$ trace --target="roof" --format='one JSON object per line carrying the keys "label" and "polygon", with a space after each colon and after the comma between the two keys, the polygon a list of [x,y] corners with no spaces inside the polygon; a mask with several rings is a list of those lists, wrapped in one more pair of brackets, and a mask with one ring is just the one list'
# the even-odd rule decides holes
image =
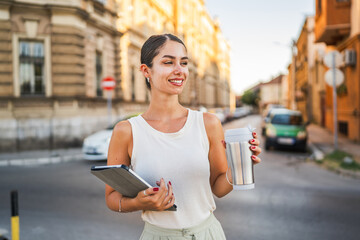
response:
{"label": "roof", "polygon": [[272,84],[281,84],[282,80],[284,76],[285,75],[281,74],[280,75],[269,81],[270,82],[263,83],[263,85]]}

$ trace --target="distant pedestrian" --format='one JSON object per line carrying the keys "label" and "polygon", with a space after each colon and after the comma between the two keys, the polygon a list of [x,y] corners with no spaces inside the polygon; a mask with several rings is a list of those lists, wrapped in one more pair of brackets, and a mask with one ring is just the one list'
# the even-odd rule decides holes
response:
{"label": "distant pedestrian", "polygon": [[[179,102],[179,96],[182,92],[187,81],[189,72],[187,50],[183,42],[176,36],[169,34],[151,36],[143,45],[141,51],[141,64],[140,69],[145,78],[146,85],[150,91],[151,99],[148,109],[141,115],[119,123],[115,126],[110,143],[108,155],[108,165],[131,165],[134,170],[148,182],[159,186],[140,191],[136,198],[126,198],[107,185],[106,190],[106,203],[111,210],[123,212],[142,211],[142,218],[146,223],[140,239],[188,239],[217,240],[226,239],[223,230],[219,222],[212,213],[216,209],[213,194],[220,198],[231,192],[233,188],[226,178],[228,169],[224,145],[224,136],[221,124],[215,115],[192,110],[184,107]],[[251,143],[254,148],[252,157],[255,164],[261,161],[257,156],[261,151],[255,132],[254,139]],[[167,211],[175,202],[177,206],[177,211]]]}

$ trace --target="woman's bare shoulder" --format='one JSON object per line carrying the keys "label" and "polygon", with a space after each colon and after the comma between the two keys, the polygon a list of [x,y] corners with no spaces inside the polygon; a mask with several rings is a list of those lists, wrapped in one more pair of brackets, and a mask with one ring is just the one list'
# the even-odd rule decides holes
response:
{"label": "woman's bare shoulder", "polygon": [[130,139],[132,136],[132,130],[130,122],[127,120],[123,120],[125,121],[121,121],[116,124],[113,131],[113,135],[116,137],[119,137],[124,140],[126,139]]}
{"label": "woman's bare shoulder", "polygon": [[221,126],[221,123],[219,119],[214,114],[205,112],[204,114],[203,112],[204,123],[206,128],[208,129],[215,128]]}
{"label": "woman's bare shoulder", "polygon": [[211,113],[204,113],[203,115],[206,132],[210,142],[212,140],[210,139],[221,137],[221,136],[223,132],[221,122],[216,115],[215,115]]}

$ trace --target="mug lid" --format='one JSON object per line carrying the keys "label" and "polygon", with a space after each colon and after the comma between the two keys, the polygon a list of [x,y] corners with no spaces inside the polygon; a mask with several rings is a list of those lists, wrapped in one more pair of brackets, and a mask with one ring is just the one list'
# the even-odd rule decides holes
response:
{"label": "mug lid", "polygon": [[250,134],[252,133],[249,128],[237,128],[235,129],[229,129],[225,131],[225,136],[232,136],[237,135]]}

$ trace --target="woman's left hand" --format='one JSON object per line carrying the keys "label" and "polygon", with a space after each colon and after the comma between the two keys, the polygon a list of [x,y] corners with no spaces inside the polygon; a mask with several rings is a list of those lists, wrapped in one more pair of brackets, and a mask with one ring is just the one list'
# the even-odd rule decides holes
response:
{"label": "woman's left hand", "polygon": [[258,157],[257,157],[261,152],[261,148],[259,146],[260,142],[257,138],[257,136],[256,132],[253,132],[252,135],[253,135],[253,139],[252,139],[248,142],[251,144],[250,149],[253,153],[253,155],[251,157],[255,165],[261,162],[261,159]]}
{"label": "woman's left hand", "polygon": [[[250,145],[251,143],[250,149],[253,153],[253,155],[251,157],[255,165],[261,162],[261,159],[258,157],[257,157],[261,152],[261,148],[259,146],[260,142],[257,138],[257,136],[256,132],[253,132],[252,134],[254,138],[249,141]],[[223,139],[222,142],[222,143],[225,149],[226,149],[226,143]]]}

